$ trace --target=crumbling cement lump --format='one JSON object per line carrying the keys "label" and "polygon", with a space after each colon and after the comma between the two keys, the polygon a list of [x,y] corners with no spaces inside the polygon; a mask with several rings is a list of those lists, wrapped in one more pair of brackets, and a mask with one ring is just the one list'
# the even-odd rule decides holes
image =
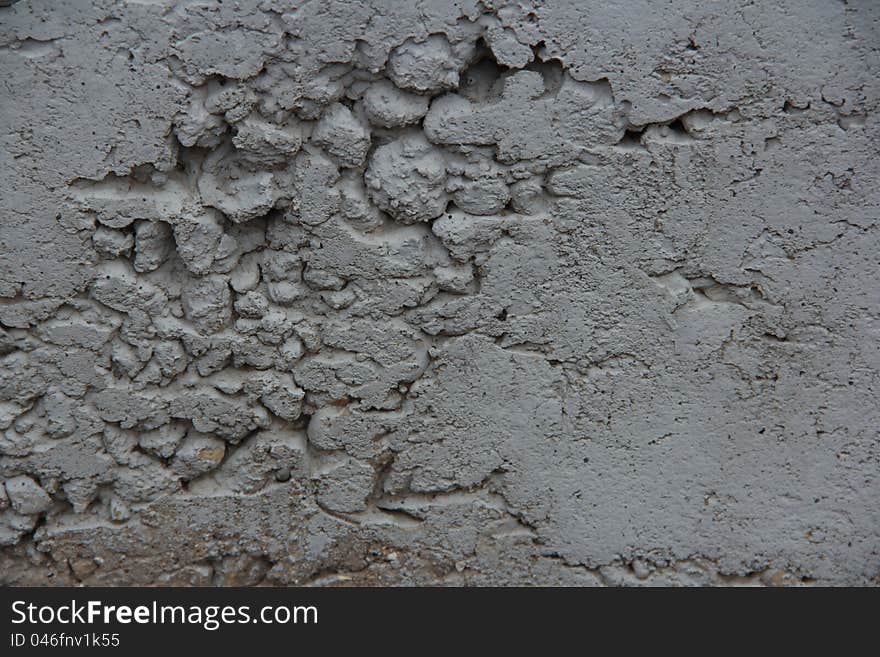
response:
{"label": "crumbling cement lump", "polygon": [[438,150],[418,131],[403,135],[400,139],[378,147],[372,157],[365,175],[365,181],[371,197],[378,207],[402,223],[407,224],[434,219],[444,212],[449,201],[449,197],[445,189],[446,172],[444,159]]}
{"label": "crumbling cement lump", "polygon": [[435,93],[458,86],[461,71],[472,59],[475,48],[473,41],[463,41],[456,44],[450,44],[447,38],[440,34],[433,34],[421,41],[410,40],[396,48],[390,55],[387,69],[389,78],[401,89]]}
{"label": "crumbling cement lump", "polygon": [[394,128],[413,124],[421,120],[428,111],[430,100],[428,96],[407,92],[403,90],[386,80],[381,80],[368,87],[363,96],[362,100],[365,113],[370,123],[381,128]]}
{"label": "crumbling cement lump", "polygon": [[358,120],[349,109],[337,102],[329,107],[323,114],[321,118],[314,126],[311,137],[311,142],[323,148],[338,161],[341,167],[356,168],[363,164],[370,146],[370,137],[369,132]]}
{"label": "crumbling cement lump", "polygon": [[687,0],[646,15],[596,2],[440,4],[418,10],[377,2],[177,4],[174,8],[117,1],[73,9],[33,0],[0,10],[0,69],[19,93],[3,108],[2,150],[11,154],[0,185],[0,577],[2,583],[165,584],[774,584],[877,584],[877,368],[877,159],[872,10],[863,5],[787,6],[761,1],[721,15],[714,6]]}
{"label": "crumbling cement lump", "polygon": [[41,486],[30,477],[25,475],[21,475],[6,480],[4,484],[6,495],[10,505],[15,512],[24,515],[32,515],[39,514],[47,510],[52,505],[52,499]]}

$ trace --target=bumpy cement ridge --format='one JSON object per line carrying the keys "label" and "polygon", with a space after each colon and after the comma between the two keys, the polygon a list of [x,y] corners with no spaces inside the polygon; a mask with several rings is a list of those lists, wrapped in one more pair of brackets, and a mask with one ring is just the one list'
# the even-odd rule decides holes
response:
{"label": "bumpy cement ridge", "polygon": [[877,584],[880,573],[878,219],[878,6],[868,2],[741,2],[725,8],[692,0],[663,5],[575,1],[430,3],[122,1],[56,3],[25,1],[0,9],[0,66],[3,73],[0,212],[0,579],[3,583],[168,584]]}

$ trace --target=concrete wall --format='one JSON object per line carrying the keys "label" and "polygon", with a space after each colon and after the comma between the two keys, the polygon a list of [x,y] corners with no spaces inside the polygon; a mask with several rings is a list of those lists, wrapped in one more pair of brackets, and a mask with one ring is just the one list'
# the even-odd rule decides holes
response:
{"label": "concrete wall", "polygon": [[869,1],[497,1],[22,1],[0,9],[0,581],[13,584],[737,584],[877,584],[880,571],[880,277],[879,4]]}

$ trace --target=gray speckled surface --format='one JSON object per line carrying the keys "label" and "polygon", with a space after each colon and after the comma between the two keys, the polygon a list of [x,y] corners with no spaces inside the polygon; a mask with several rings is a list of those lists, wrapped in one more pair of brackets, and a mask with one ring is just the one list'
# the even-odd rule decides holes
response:
{"label": "gray speckled surface", "polygon": [[5,584],[878,584],[880,575],[880,301],[879,4],[835,1],[400,2],[24,1],[0,9],[0,572]]}

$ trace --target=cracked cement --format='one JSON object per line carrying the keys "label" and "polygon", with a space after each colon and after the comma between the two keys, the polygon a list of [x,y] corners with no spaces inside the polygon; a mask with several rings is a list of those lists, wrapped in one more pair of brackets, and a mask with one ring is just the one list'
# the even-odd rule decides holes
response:
{"label": "cracked cement", "polygon": [[0,582],[7,584],[337,585],[341,584],[780,585],[880,583],[880,473],[878,209],[878,7],[866,2],[737,2],[726,12],[695,0],[676,0],[659,13],[648,3],[467,1],[458,3],[137,1],[57,2],[0,2],[0,117]]}

